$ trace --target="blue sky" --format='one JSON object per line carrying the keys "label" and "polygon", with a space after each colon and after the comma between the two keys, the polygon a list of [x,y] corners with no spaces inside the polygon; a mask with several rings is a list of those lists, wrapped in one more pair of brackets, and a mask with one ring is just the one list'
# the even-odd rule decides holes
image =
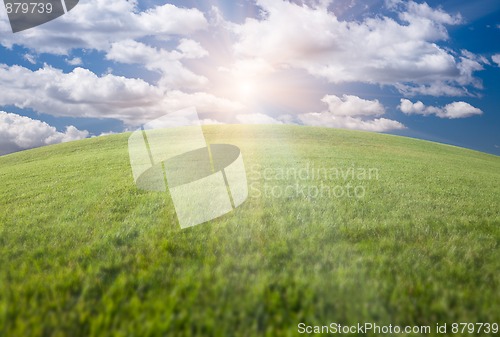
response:
{"label": "blue sky", "polygon": [[4,6],[0,10],[0,154],[61,142],[135,129],[141,124],[167,113],[195,105],[204,123],[283,124],[312,125],[390,133],[447,143],[500,155],[500,2],[495,0],[463,1],[336,0],[168,1],[82,0],[74,9],[56,20],[16,34],[12,33]]}

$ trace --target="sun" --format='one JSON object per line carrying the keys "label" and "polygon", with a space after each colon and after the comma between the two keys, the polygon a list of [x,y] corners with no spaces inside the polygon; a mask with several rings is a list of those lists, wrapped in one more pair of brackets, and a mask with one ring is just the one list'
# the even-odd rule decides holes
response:
{"label": "sun", "polygon": [[252,81],[245,80],[247,81],[243,81],[239,82],[238,87],[238,93],[240,97],[241,98],[245,99],[252,98],[256,93],[256,84]]}

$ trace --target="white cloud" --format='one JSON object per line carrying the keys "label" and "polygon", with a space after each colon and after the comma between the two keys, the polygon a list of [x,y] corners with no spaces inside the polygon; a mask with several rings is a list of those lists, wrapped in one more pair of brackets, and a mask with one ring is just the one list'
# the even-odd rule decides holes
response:
{"label": "white cloud", "polygon": [[384,3],[386,8],[391,9],[395,9],[402,4],[402,0],[385,0]]}
{"label": "white cloud", "polygon": [[407,4],[407,11],[400,13],[401,19],[407,22],[411,22],[417,20],[427,19],[435,23],[452,25],[456,25],[462,23],[462,19],[460,15],[453,16],[447,13],[440,9],[434,9],[430,7],[427,3],[417,3],[410,0]]}
{"label": "white cloud", "polygon": [[65,59],[65,60],[69,65],[78,66],[76,65],[81,65],[83,64],[82,59],[78,57],[75,57],[71,59]]}
{"label": "white cloud", "polygon": [[205,114],[211,117],[216,116],[222,117],[217,122],[224,122],[224,117],[235,114],[247,108],[240,103],[217,97],[211,94],[202,92],[190,93],[185,93],[181,91],[175,90],[167,92],[166,96],[164,99],[163,104],[169,108],[168,111],[175,111],[183,109],[187,107],[194,106],[200,114]]}
{"label": "white cloud", "polygon": [[82,131],[73,126],[67,126],[65,132],[58,132],[55,127],[51,126],[44,122],[15,114],[0,111],[0,155],[41,146],[46,145],[53,144],[86,138],[89,134],[88,131]]}
{"label": "white cloud", "polygon": [[300,120],[304,125],[317,126],[351,129],[378,132],[383,132],[393,130],[403,129],[406,127],[399,122],[384,118],[379,118],[371,120],[365,120],[348,116],[337,116],[326,113],[307,113],[307,114],[298,115]]}
{"label": "white cloud", "polygon": [[257,58],[255,59],[248,59],[238,60],[230,67],[219,67],[218,71],[225,73],[226,72],[238,77],[254,77],[258,75],[273,73],[275,69],[268,63],[262,59]]}
{"label": "white cloud", "polygon": [[283,124],[282,122],[262,113],[254,113],[252,114],[242,114],[236,115],[236,117],[237,121],[243,124]]}
{"label": "white cloud", "polygon": [[491,57],[493,62],[497,64],[497,66],[499,66],[500,68],[500,54],[496,54]]}
{"label": "white cloud", "polygon": [[201,46],[199,42],[193,40],[187,39],[181,39],[179,44],[177,48],[180,51],[183,58],[194,59],[202,58],[207,56],[209,55],[207,51]]}
{"label": "white cloud", "polygon": [[33,55],[26,53],[28,54],[24,54],[23,58],[32,64],[36,64],[37,63],[36,58],[37,57]]}
{"label": "white cloud", "polygon": [[6,15],[0,16],[0,44],[6,47],[10,47],[15,44],[24,46],[39,53],[67,54],[72,49],[78,48],[102,50],[108,50],[112,43],[127,39],[136,39],[151,36],[163,36],[166,40],[169,35],[187,35],[199,30],[207,28],[208,24],[202,12],[196,9],[180,8],[170,4],[157,6],[144,12],[139,12],[135,1],[111,0],[89,0],[81,3],[65,15],[57,19],[36,28],[13,34]]}
{"label": "white cloud", "polygon": [[459,118],[464,118],[482,114],[483,113],[480,109],[476,108],[465,102],[459,101],[461,102],[454,102],[445,106],[443,112],[439,117],[444,118],[454,119]]}
{"label": "white cloud", "polygon": [[490,64],[490,63],[487,58],[482,55],[478,55],[471,52],[467,50],[463,49],[461,52],[462,56],[468,59],[476,61],[481,64]]}
{"label": "white cloud", "polygon": [[[0,17],[0,44],[9,48],[17,44],[38,53],[64,54],[69,55],[71,50],[78,49],[103,51],[108,59],[127,64],[140,64],[148,69],[161,73],[160,86],[172,89],[198,89],[207,83],[207,79],[192,72],[182,64],[181,60],[200,58],[208,55],[207,51],[197,42],[183,37],[208,28],[208,22],[202,12],[195,8],[181,8],[171,4],[157,5],[145,11],[140,11],[136,1],[110,0],[91,0],[81,3],[71,11],[57,19],[32,29],[12,34],[6,15]],[[151,43],[163,44],[167,41],[178,41],[177,49],[170,52],[152,47],[135,40],[144,39]],[[71,65],[76,66],[82,64],[81,58],[76,57],[65,61]]]}
{"label": "white cloud", "polygon": [[186,93],[178,90],[166,90],[158,86],[152,85],[140,79],[134,79],[108,74],[100,77],[88,70],[78,67],[69,73],[65,73],[60,70],[46,65],[35,71],[19,66],[12,66],[0,65],[0,105],[14,105],[20,108],[30,108],[36,111],[56,116],[107,118],[119,119],[129,125],[137,125],[166,113],[194,106],[202,113],[218,112],[224,114],[236,112],[245,107],[240,104],[202,92]]}
{"label": "white cloud", "polygon": [[426,116],[427,115],[436,114],[436,115],[442,111],[440,110],[442,109],[431,106],[427,107],[420,101],[413,103],[409,100],[405,99],[401,99],[399,109],[404,113],[409,115],[410,114],[418,114]]}
{"label": "white cloud", "polygon": [[396,84],[395,86],[399,92],[405,96],[427,95],[430,96],[457,96],[468,95],[469,91],[465,88],[459,86],[455,86],[445,83],[441,81],[437,81],[428,85],[402,84]]}
{"label": "white cloud", "polygon": [[382,104],[380,104],[378,100],[365,100],[353,95],[343,95],[342,98],[334,95],[326,95],[321,101],[327,104],[329,112],[334,115],[339,116],[379,116],[384,114],[385,110]]}
{"label": "white cloud", "polygon": [[151,69],[157,69],[160,65],[152,65],[149,63],[156,63],[162,60],[162,58],[171,58],[169,53],[165,51],[158,51],[157,49],[131,39],[127,39],[112,44],[110,49],[106,55],[107,59],[124,63],[136,63],[143,64]]}
{"label": "white cloud", "polygon": [[207,83],[208,80],[204,77],[195,74],[183,66],[180,60],[184,58],[194,58],[203,57],[209,54],[197,42],[190,40],[182,39],[179,44],[178,49],[171,52],[162,49],[158,49],[133,40],[125,40],[113,43],[109,51],[106,56],[107,59],[127,64],[138,64],[143,65],[146,69],[160,72],[162,76],[159,83],[162,87],[175,89],[186,88],[198,88]]}
{"label": "white cloud", "polygon": [[385,108],[376,100],[368,100],[362,99],[356,96],[345,95],[341,98],[334,95],[327,95],[321,100],[328,105],[328,110],[319,113],[315,112],[298,115],[299,120],[305,125],[318,126],[363,130],[369,131],[382,132],[392,130],[403,129],[406,127],[399,122],[384,118],[372,118],[378,116],[385,114]]}
{"label": "white cloud", "polygon": [[92,136],[92,138],[106,136],[108,136],[113,135],[118,133],[111,131],[107,131],[109,132],[103,132],[96,136]]}
{"label": "white cloud", "polygon": [[[169,4],[164,4],[166,5],[157,6],[139,14],[137,18],[138,25],[145,34],[172,34],[187,35],[197,31],[208,27],[208,23],[202,12],[195,8],[182,8]],[[100,0],[98,1],[109,2],[109,0]]]}
{"label": "white cloud", "polygon": [[[339,21],[337,17],[322,6],[315,7],[298,5],[291,2],[271,0],[258,0],[257,4],[262,8],[264,14],[260,20],[248,19],[241,25],[230,25],[238,38],[234,50],[239,57],[260,58],[277,67],[289,66],[304,69],[314,76],[325,78],[332,83],[359,82],[394,85],[399,89],[411,88],[415,93],[425,91],[429,94],[446,95],[460,95],[467,94],[464,86],[480,87],[480,82],[472,76],[474,72],[482,69],[479,61],[466,56],[455,57],[454,53],[438,46],[437,42],[449,39],[446,25],[455,25],[461,23],[461,16],[448,14],[442,10],[429,7],[426,3],[420,4],[411,1],[398,4],[399,21],[384,16],[370,17],[360,21]],[[444,90],[437,90],[436,86],[444,86]]]}
{"label": "white cloud", "polygon": [[469,104],[465,102],[455,102],[448,104],[444,107],[426,106],[420,101],[413,103],[409,100],[405,99],[401,99],[401,103],[398,108],[404,113],[409,115],[412,114],[417,114],[426,116],[429,115],[435,115],[441,118],[455,119],[460,118],[464,118],[482,114],[483,113],[480,109],[476,108]]}

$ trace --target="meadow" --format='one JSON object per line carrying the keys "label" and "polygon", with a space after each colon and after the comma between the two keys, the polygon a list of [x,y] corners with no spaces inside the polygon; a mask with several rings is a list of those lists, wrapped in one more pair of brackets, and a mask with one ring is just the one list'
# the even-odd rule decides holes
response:
{"label": "meadow", "polygon": [[130,167],[127,144],[129,134],[112,135],[34,149],[0,157],[0,336],[298,336],[298,324],[325,325],[335,322],[344,325],[371,322],[381,325],[420,326],[459,322],[500,322],[500,157],[451,146],[390,135],[312,127],[220,125],[203,127],[208,142],[234,144],[241,149],[248,177],[249,198],[230,214],[181,231],[169,193],[137,190]]}

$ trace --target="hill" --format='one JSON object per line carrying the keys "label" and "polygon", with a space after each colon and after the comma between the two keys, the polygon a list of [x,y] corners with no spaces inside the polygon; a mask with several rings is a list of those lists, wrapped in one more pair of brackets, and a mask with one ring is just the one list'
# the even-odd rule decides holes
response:
{"label": "hill", "polygon": [[222,125],[203,127],[208,143],[232,143],[241,149],[248,177],[249,198],[233,212],[204,224],[180,230],[169,193],[139,191],[133,183],[127,148],[128,133],[44,147],[0,157],[0,336],[297,336],[299,322],[311,325],[374,323],[379,325],[420,326],[459,322],[498,322],[500,311],[500,157],[451,146],[389,135],[311,127]]}

